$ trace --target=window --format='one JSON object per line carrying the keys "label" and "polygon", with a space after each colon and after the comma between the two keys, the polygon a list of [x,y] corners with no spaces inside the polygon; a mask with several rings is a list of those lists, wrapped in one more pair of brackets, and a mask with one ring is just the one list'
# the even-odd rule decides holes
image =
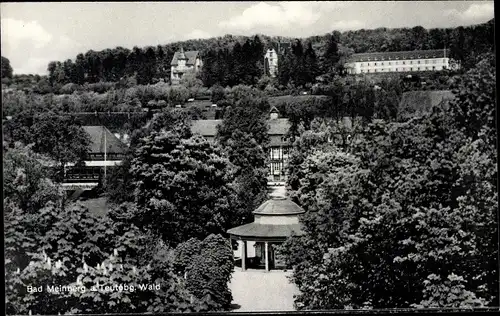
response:
{"label": "window", "polygon": [[425,64],[428,64],[429,62],[429,60],[425,60]]}
{"label": "window", "polygon": [[367,63],[367,66],[370,66],[370,63]]}
{"label": "window", "polygon": [[410,64],[413,64],[412,60],[411,62],[410,60]]}
{"label": "window", "polygon": [[425,70],[428,70],[428,67],[425,67]]}
{"label": "window", "polygon": [[420,64],[420,60],[418,60],[418,64]]}
{"label": "window", "polygon": [[435,60],[433,60],[433,64],[436,64],[437,61]]}
{"label": "window", "polygon": [[417,70],[420,70],[420,67],[418,67]]}
{"label": "window", "polygon": [[410,71],[413,71],[413,67],[412,68],[411,66]]}
{"label": "window", "polygon": [[377,63],[373,64],[376,66],[377,66]]}
{"label": "window", "polygon": [[432,70],[436,70],[436,67],[434,66],[433,65]]}
{"label": "window", "polygon": [[402,64],[405,65],[405,61],[403,61]]}
{"label": "window", "polygon": [[443,59],[443,63],[446,63],[445,59]]}
{"label": "window", "polygon": [[382,61],[381,65],[383,66],[384,64]]}
{"label": "window", "polygon": [[361,69],[361,73],[364,73],[364,69]]}
{"label": "window", "polygon": [[395,63],[397,66],[399,64],[397,60]]}

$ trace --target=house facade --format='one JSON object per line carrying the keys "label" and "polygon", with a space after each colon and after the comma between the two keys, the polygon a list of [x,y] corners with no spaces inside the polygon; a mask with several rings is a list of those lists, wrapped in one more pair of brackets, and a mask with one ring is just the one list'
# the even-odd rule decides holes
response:
{"label": "house facade", "polygon": [[82,126],[83,130],[87,133],[91,141],[87,158],[81,165],[69,164],[65,166],[64,180],[63,187],[68,190],[79,189],[91,189],[97,186],[112,168],[120,164],[124,158],[127,151],[127,146],[121,141],[104,126]]}
{"label": "house facade", "polygon": [[[284,118],[279,118],[279,114],[276,108],[272,107],[270,114],[270,118],[268,121],[269,127],[268,134],[270,138],[268,173],[268,181],[272,184],[282,184],[286,182],[287,174],[287,165],[292,144],[291,144],[287,138],[287,134],[290,127],[290,123],[288,119]],[[217,127],[223,120],[192,120],[191,131],[195,134],[199,134],[205,137],[210,142],[214,143],[217,132]]]}
{"label": "house facade", "polygon": [[273,48],[269,48],[266,52],[264,59],[265,59],[266,74],[272,77],[276,77],[276,76],[278,72],[278,56],[276,50]]}
{"label": "house facade", "polygon": [[203,64],[201,58],[199,51],[188,51],[184,52],[183,48],[181,46],[180,51],[174,53],[171,63],[171,84],[178,84],[182,78],[185,73],[192,72],[199,72]]}
{"label": "house facade", "polygon": [[271,45],[266,51],[264,58],[265,70],[265,74],[275,78],[278,74],[278,55],[283,53],[290,47],[290,43],[286,42],[276,42]]}
{"label": "house facade", "polygon": [[434,71],[438,71],[450,69],[450,59],[445,48],[444,50],[425,50],[411,51],[389,52],[381,52],[354,54],[350,57],[345,65],[346,70],[348,74],[366,74],[373,73],[396,72],[411,72]]}

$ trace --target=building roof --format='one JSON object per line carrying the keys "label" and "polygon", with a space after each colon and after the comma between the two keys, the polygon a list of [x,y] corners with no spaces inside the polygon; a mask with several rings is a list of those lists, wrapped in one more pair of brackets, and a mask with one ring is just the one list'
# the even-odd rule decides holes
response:
{"label": "building roof", "polygon": [[128,147],[123,143],[104,126],[81,126],[84,130],[89,136],[91,141],[89,153],[104,153],[104,144],[106,139],[106,153],[125,153]]}
{"label": "building roof", "polygon": [[305,212],[301,207],[289,199],[284,197],[277,196],[270,199],[260,205],[253,213],[260,215],[288,215],[301,214]]}
{"label": "building roof", "polygon": [[[196,59],[198,56],[199,58],[199,51],[188,51],[184,52],[185,57],[187,58],[186,65],[195,65]],[[180,52],[175,52],[171,62],[171,66],[176,66],[178,65],[178,61],[180,54]]]}
{"label": "building roof", "polygon": [[288,119],[286,118],[276,118],[278,119],[274,119],[268,120],[269,124],[269,129],[268,134],[271,135],[283,135],[287,134],[290,127],[290,123]]}
{"label": "building roof", "polygon": [[411,59],[436,58],[443,58],[449,55],[448,54],[445,49],[439,49],[435,50],[421,50],[409,51],[387,52],[361,53],[351,55],[349,58],[349,62],[374,61],[396,60]]}
{"label": "building roof", "polygon": [[281,53],[287,49],[290,49],[291,45],[291,43],[289,42],[272,42],[269,48],[270,49],[274,49],[276,52]]}
{"label": "building roof", "polygon": [[242,225],[228,230],[228,233],[232,235],[249,238],[286,238],[290,236],[295,235],[299,236],[304,234],[301,224],[278,225],[266,224],[261,224],[253,222],[248,224]]}
{"label": "building roof", "polygon": [[[191,124],[191,130],[193,133],[197,133],[207,137],[215,137],[217,132],[217,125],[223,121],[221,120],[193,120]],[[286,135],[290,127],[289,119],[283,118],[279,118],[277,119],[272,119],[268,120],[269,128],[268,135]]]}

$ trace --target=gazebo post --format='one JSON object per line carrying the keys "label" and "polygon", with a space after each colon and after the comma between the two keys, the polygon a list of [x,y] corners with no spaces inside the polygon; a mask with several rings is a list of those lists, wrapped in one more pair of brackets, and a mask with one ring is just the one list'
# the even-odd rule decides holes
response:
{"label": "gazebo post", "polygon": [[247,245],[245,240],[243,240],[242,247],[242,271],[245,271],[246,269],[246,254],[247,250],[246,249]]}
{"label": "gazebo post", "polygon": [[232,239],[230,235],[229,240],[229,244],[232,255],[233,261],[234,263],[234,252],[232,246]]}
{"label": "gazebo post", "polygon": [[266,271],[269,271],[269,264],[268,243],[269,242],[265,241],[265,267]]}

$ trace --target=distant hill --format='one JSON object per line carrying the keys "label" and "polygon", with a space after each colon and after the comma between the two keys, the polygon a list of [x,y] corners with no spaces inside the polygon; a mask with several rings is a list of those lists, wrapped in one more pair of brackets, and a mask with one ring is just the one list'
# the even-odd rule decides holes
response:
{"label": "distant hill", "polygon": [[[233,50],[238,42],[246,52],[244,44],[248,39],[257,43],[255,49],[262,50],[262,54],[274,42],[293,42],[299,39],[258,34],[250,36],[238,36],[228,35],[206,39],[193,39],[154,46],[127,48],[121,47],[111,48],[99,51],[90,50],[79,54],[72,60],[50,62],[48,66],[49,74],[47,83],[54,87],[61,87],[69,83],[79,84],[103,82],[118,82],[134,76],[139,84],[149,84],[163,79],[168,83],[170,76],[170,63],[174,54],[181,46],[186,50],[198,50],[205,61],[204,69],[211,65],[216,69],[228,63],[215,61],[213,56],[223,56],[222,60],[235,62],[231,69],[240,76],[245,76],[247,65],[240,64],[247,59],[235,58]],[[304,50],[310,42],[317,58],[318,69],[329,69],[327,60],[332,55],[327,53],[329,40],[333,37],[338,45],[338,54],[344,58],[353,53],[375,52],[429,49],[441,49],[447,47],[452,58],[459,60],[465,69],[475,65],[477,57],[486,52],[494,52],[494,18],[486,23],[466,27],[426,29],[420,26],[409,28],[382,28],[341,32],[333,30],[329,33],[300,39]],[[259,58],[257,62],[260,76],[264,69],[263,60]]]}
{"label": "distant hill", "polygon": [[447,90],[440,90],[438,91],[411,91],[403,93],[401,99],[399,106],[398,114],[398,118],[404,120],[415,116],[423,113],[427,113],[432,110],[433,107],[440,106],[448,106],[449,102],[455,97],[451,91]]}

